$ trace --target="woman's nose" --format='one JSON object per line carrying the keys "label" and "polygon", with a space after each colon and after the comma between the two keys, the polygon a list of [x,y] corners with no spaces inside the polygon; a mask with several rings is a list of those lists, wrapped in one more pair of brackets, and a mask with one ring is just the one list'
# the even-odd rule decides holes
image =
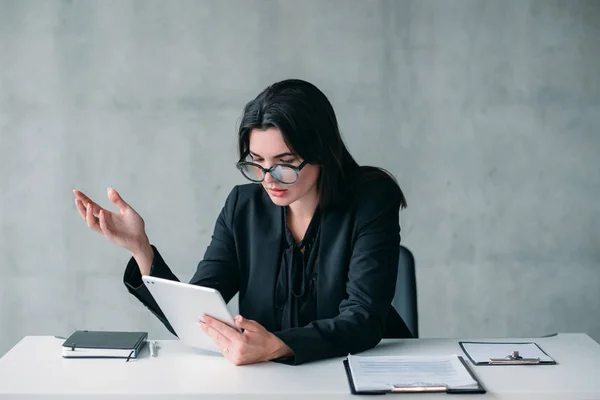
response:
{"label": "woman's nose", "polygon": [[269,172],[267,173],[265,173],[264,182],[268,184],[275,182],[276,182],[271,173]]}

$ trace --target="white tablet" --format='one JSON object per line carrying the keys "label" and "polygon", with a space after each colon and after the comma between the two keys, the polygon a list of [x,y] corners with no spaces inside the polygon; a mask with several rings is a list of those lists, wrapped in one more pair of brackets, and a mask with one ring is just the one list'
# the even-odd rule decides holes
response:
{"label": "white tablet", "polygon": [[213,317],[240,331],[235,325],[231,314],[220,293],[215,289],[184,283],[148,276],[142,276],[142,280],[182,342],[192,347],[215,351],[220,351],[210,336],[204,332],[198,322],[198,318],[205,314]]}

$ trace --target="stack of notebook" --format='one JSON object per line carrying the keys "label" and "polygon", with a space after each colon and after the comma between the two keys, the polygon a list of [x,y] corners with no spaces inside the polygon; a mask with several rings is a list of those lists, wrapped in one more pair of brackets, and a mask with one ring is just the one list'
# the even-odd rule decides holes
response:
{"label": "stack of notebook", "polygon": [[84,331],[75,331],[62,345],[62,357],[68,358],[136,358],[147,343],[147,332],[122,332],[100,331]]}

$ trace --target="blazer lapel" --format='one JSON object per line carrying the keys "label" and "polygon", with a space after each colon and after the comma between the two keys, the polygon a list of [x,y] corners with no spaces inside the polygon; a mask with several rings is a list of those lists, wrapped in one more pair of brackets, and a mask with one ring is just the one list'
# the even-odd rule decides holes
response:
{"label": "blazer lapel", "polygon": [[317,268],[318,273],[317,284],[317,310],[318,318],[331,318],[339,314],[339,302],[335,302],[327,301],[327,299],[340,299],[345,297],[346,283],[345,279],[340,279],[341,276],[346,277],[349,264],[349,243],[351,243],[351,228],[349,219],[346,210],[341,208],[338,208],[325,212],[322,217],[321,233],[319,249],[319,256]]}

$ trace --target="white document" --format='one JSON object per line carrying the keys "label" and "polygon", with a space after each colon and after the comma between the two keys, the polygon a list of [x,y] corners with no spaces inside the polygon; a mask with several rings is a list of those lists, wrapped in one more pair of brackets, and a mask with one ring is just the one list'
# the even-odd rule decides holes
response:
{"label": "white document", "polygon": [[520,356],[524,358],[539,358],[541,362],[553,362],[554,360],[543,352],[535,343],[485,343],[463,342],[462,345],[465,351],[475,363],[488,363],[491,358],[503,358],[511,354],[515,351],[518,351]]}
{"label": "white document", "polygon": [[478,384],[469,373],[456,354],[444,356],[348,356],[348,362],[356,391],[368,391],[391,390],[396,387],[445,386],[450,389],[466,389],[477,388]]}

